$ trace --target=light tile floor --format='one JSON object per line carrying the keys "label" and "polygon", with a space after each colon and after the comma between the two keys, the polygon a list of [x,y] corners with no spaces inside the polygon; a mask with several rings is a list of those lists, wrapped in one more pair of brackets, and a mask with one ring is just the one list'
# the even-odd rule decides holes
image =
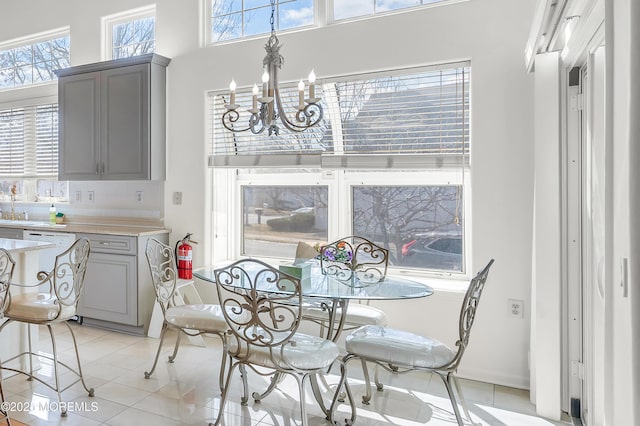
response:
{"label": "light tile floor", "polygon": [[[158,340],[112,332],[73,323],[87,384],[95,389],[95,397],[88,397],[79,382],[63,393],[63,400],[71,404],[67,418],[60,417],[55,394],[40,383],[26,381],[23,375],[5,376],[3,384],[6,399],[13,405],[12,418],[29,425],[102,425],[119,426],[208,424],[218,412],[220,398],[218,379],[221,345],[217,337],[206,338],[207,348],[193,346],[184,341],[174,364],[167,363],[167,357],[172,351],[175,334],[168,335],[156,371],[149,380],[143,374],[152,364]],[[425,424],[429,426],[456,425],[446,392],[439,378],[422,372],[408,375],[381,375],[386,386],[383,392],[374,391],[370,406],[357,402],[357,425],[369,426]],[[570,421],[556,422],[537,417],[527,391],[462,379],[463,391],[474,421],[482,425],[535,426],[570,425]],[[297,387],[293,379],[285,379],[274,392],[260,403],[250,402],[247,407],[240,404],[241,387],[239,376],[234,379],[225,409],[223,424],[227,426],[274,425],[300,425]],[[57,345],[63,360],[69,362],[74,359],[70,335],[64,326],[57,326]],[[359,363],[353,362],[349,364],[352,390],[359,402],[364,389]],[[307,401],[310,426],[328,425],[309,390]],[[265,389],[268,380],[250,372],[249,383],[252,390]],[[40,351],[50,352],[48,333],[40,329]],[[337,417],[341,422],[350,415],[347,405],[340,405]],[[40,372],[43,376],[51,374],[50,365],[43,361]],[[69,379],[68,373],[62,380]]]}

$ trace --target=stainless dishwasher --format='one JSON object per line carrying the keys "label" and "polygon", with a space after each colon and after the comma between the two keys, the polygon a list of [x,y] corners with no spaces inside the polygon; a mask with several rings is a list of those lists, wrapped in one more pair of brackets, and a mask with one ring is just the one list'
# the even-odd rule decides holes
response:
{"label": "stainless dishwasher", "polygon": [[51,271],[54,265],[56,256],[71,246],[76,241],[76,235],[72,233],[42,231],[34,230],[23,230],[23,239],[28,240],[48,242],[54,243],[57,246],[47,249],[38,250],[39,256],[39,271]]}

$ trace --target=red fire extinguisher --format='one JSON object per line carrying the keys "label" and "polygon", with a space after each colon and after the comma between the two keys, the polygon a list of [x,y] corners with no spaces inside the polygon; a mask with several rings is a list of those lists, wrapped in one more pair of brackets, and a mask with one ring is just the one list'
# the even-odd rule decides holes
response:
{"label": "red fire extinguisher", "polygon": [[191,233],[188,233],[184,238],[176,243],[175,256],[177,264],[178,278],[185,279],[192,279],[192,260],[193,256],[191,244],[197,244],[196,241],[191,240]]}

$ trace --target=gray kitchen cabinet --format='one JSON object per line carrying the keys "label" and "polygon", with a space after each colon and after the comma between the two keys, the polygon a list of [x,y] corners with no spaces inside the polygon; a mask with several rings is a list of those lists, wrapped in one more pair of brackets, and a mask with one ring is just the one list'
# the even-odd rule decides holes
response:
{"label": "gray kitchen cabinet", "polygon": [[59,105],[59,180],[164,180],[166,175],[165,143],[166,103],[166,67],[170,60],[155,53],[136,57],[115,60],[57,70]]}
{"label": "gray kitchen cabinet", "polygon": [[23,231],[24,230],[16,228],[12,228],[6,227],[8,228],[0,228],[0,238],[19,239],[23,239],[22,237]]}
{"label": "gray kitchen cabinet", "polygon": [[[96,234],[77,234],[78,238],[89,238],[91,249],[86,271],[83,291],[78,304],[78,314],[86,324],[142,335],[148,323],[155,300],[155,296],[144,251],[148,237],[144,236],[139,237]],[[168,234],[153,236],[166,243],[168,239]]]}

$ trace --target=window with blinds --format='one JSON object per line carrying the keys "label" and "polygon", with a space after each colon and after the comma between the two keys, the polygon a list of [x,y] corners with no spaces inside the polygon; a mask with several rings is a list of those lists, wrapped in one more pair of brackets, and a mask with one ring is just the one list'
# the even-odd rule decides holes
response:
{"label": "window with blinds", "polygon": [[[442,66],[358,76],[322,82],[320,92],[325,117],[320,125],[301,133],[291,132],[281,126],[279,135],[254,134],[249,131],[236,133],[229,131],[222,126],[221,117],[226,110],[224,106],[228,100],[226,93],[208,93],[212,166],[233,167],[259,166],[268,167],[307,166],[329,168],[414,168],[458,166],[467,164],[469,147],[469,96],[470,64],[466,62]],[[281,88],[281,96],[287,113],[294,112],[298,101],[296,87],[292,84]],[[250,87],[238,92],[235,103],[249,107],[251,103]],[[241,128],[250,120],[246,108],[239,108],[240,117],[236,124]]]}
{"label": "window with blinds", "polygon": [[49,178],[57,176],[58,168],[58,104],[49,104],[10,109],[0,111],[0,178]]}

